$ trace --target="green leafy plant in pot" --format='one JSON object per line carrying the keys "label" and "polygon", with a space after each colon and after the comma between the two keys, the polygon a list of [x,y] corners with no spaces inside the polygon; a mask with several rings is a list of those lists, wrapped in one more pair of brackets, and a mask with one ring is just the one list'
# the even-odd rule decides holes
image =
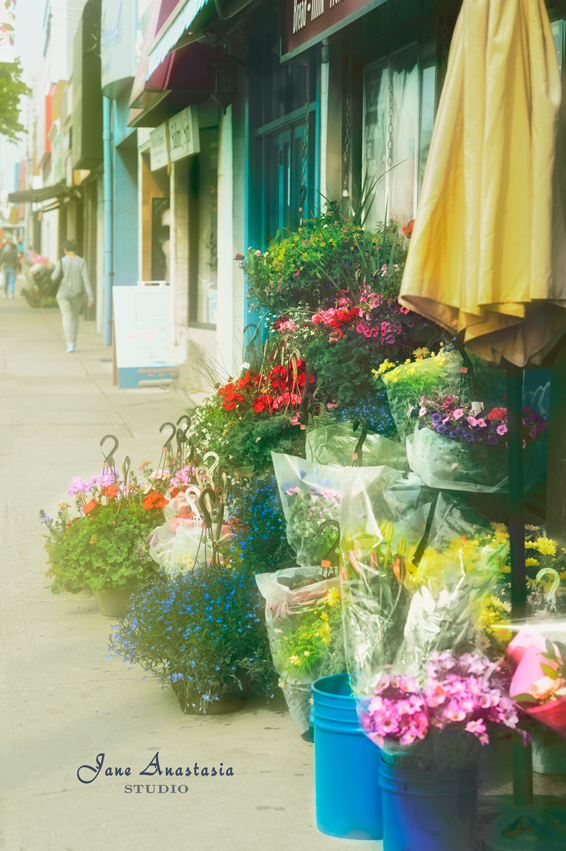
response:
{"label": "green leafy plant in pot", "polygon": [[75,510],[67,503],[62,503],[56,519],[51,519],[44,511],[40,512],[41,521],[48,529],[46,544],[50,565],[46,575],[54,579],[50,589],[56,594],[64,590],[75,594],[88,587],[101,599],[111,592],[121,590],[124,600],[137,584],[144,586],[163,577],[158,565],[150,558],[147,540],[153,529],[163,522],[163,508],[167,503],[165,497],[151,486],[133,476],[120,476],[116,469],[108,467],[88,482],[74,477],[67,492],[75,498]]}

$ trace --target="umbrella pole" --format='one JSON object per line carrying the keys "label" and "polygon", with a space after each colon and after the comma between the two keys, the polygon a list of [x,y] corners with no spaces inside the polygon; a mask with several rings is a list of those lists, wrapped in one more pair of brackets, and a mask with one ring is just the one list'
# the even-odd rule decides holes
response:
{"label": "umbrella pole", "polygon": [[[508,506],[509,510],[508,527],[510,546],[511,570],[511,591],[512,621],[526,618],[527,587],[526,583],[525,544],[523,506],[522,427],[523,370],[511,364],[507,370],[508,473]],[[529,807],[533,806],[533,786],[532,747],[523,745],[520,735],[514,732],[512,750],[513,780],[513,801],[516,806]]]}

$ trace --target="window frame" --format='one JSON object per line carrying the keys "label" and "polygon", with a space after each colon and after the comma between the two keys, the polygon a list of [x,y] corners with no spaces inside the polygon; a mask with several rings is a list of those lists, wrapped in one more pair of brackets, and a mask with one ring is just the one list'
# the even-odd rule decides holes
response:
{"label": "window frame", "polygon": [[[395,67],[395,58],[412,48],[416,48],[417,60],[417,82],[418,88],[416,100],[416,120],[417,132],[413,179],[413,201],[412,218],[416,213],[422,182],[420,172],[422,161],[422,112],[424,71],[432,67],[435,68],[434,115],[437,113],[439,97],[438,40],[435,34],[429,32],[418,38],[411,38],[393,51],[393,59]],[[363,181],[366,169],[365,159],[367,75],[380,67],[387,69],[388,63],[388,54],[383,53],[380,58],[364,63],[362,71],[361,130],[361,143],[360,174]],[[387,171],[385,179],[386,184],[385,193],[385,199],[389,196],[390,178],[391,171]],[[381,221],[386,210],[378,212],[376,221]]]}

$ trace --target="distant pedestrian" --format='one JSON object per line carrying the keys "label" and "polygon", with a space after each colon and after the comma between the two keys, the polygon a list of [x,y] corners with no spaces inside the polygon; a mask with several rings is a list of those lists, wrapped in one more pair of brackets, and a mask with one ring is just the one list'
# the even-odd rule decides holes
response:
{"label": "distant pedestrian", "polygon": [[16,277],[16,271],[19,265],[19,260],[17,248],[12,239],[8,238],[0,259],[0,265],[3,266],[4,274],[4,297],[14,298],[15,283]]}
{"label": "distant pedestrian", "polygon": [[52,274],[52,280],[56,283],[60,278],[60,284],[56,296],[62,316],[63,328],[67,343],[67,353],[75,352],[75,348],[79,322],[79,315],[83,302],[83,293],[86,288],[89,307],[95,302],[88,274],[86,260],[76,255],[76,244],[73,240],[63,243],[65,256],[58,261]]}

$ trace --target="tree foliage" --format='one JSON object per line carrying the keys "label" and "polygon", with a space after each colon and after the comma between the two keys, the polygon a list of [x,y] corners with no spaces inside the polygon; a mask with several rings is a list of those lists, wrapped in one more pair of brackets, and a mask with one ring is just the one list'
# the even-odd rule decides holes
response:
{"label": "tree foliage", "polygon": [[18,135],[27,131],[20,121],[20,97],[31,94],[31,89],[22,81],[21,77],[23,70],[19,58],[13,63],[0,63],[0,134],[7,137],[9,141],[15,143],[19,142]]}

